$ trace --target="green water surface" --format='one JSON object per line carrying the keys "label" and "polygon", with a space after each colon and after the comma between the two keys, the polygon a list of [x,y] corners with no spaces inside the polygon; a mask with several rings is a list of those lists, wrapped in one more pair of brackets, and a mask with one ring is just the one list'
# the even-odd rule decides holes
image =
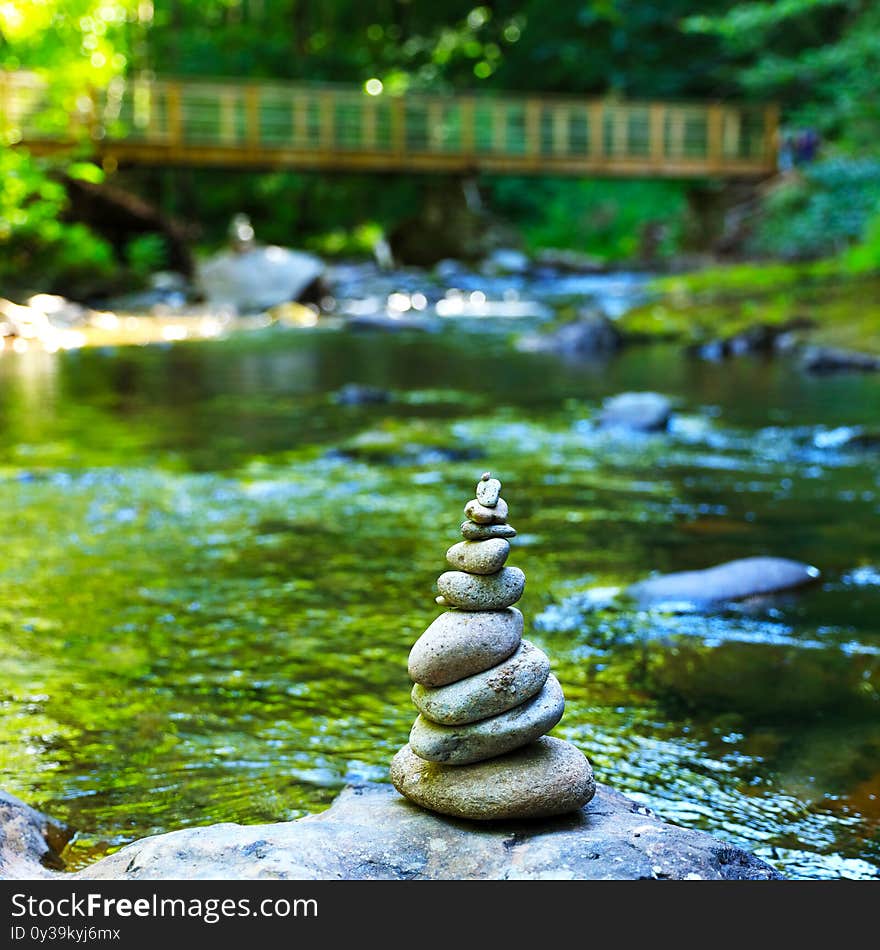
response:
{"label": "green water surface", "polygon": [[[807,377],[793,363],[743,358],[721,366],[687,360],[674,346],[635,346],[607,365],[577,365],[513,350],[502,335],[456,333],[386,337],[272,329],[227,341],[0,357],[0,703],[1,785],[78,830],[66,856],[74,867],[137,837],[198,823],[281,821],[325,808],[349,780],[386,781],[387,764],[414,719],[406,670],[408,648],[436,614],[433,586],[480,472],[490,468],[502,478],[518,536],[510,562],[525,569],[527,635],[550,655],[569,702],[558,733],[588,753],[599,777],[674,820],[755,850],[795,877],[876,877],[880,869],[880,451],[836,449],[826,435],[838,426],[880,425],[879,376]],[[699,567],[750,554],[787,555],[821,567],[823,582],[803,594],[717,612],[647,613],[595,594],[659,571]],[[675,398],[678,416],[669,435],[623,440],[596,432],[590,420],[604,396],[627,389],[656,389]],[[390,390],[389,403],[358,407],[336,405],[331,393],[353,381]]]}

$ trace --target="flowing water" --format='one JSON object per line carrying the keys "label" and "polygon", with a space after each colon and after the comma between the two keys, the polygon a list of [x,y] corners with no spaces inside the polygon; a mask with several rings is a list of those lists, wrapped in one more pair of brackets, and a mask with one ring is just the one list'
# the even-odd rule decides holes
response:
{"label": "flowing water", "polygon": [[[529,577],[522,606],[532,639],[550,654],[569,701],[558,733],[587,751],[600,778],[675,820],[752,849],[795,877],[877,877],[880,867],[880,451],[841,447],[846,427],[878,424],[880,381],[877,376],[808,377],[791,362],[740,358],[721,367],[688,360],[673,345],[633,347],[606,365],[578,365],[512,349],[504,333],[466,333],[450,328],[434,335],[375,335],[270,329],[226,340],[135,348],[2,355],[0,364],[0,532],[4,552],[0,592],[0,763],[3,787],[78,829],[66,856],[74,867],[142,835],[216,821],[256,822],[289,819],[324,808],[349,780],[386,780],[386,765],[414,719],[405,667],[408,648],[436,614],[432,587],[479,473],[490,468],[502,478],[518,536],[511,558]],[[803,593],[714,612],[645,613],[605,594],[653,571],[693,568],[760,552],[793,557],[821,567],[823,582]],[[657,389],[675,398],[677,413],[670,434],[624,440],[598,432],[590,420],[604,396],[632,389]],[[362,406],[339,405],[331,394],[351,381],[383,388],[390,401]]]}

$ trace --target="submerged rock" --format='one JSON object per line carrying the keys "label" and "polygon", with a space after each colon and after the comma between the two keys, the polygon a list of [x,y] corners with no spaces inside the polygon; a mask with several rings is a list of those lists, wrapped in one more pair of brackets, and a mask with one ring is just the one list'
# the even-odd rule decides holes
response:
{"label": "submerged rock", "polygon": [[[229,823],[185,829],[137,841],[73,874],[51,874],[39,865],[35,855],[22,877],[52,877],[56,880],[370,880],[629,879],[773,880],[782,876],[758,857],[709,835],[667,823],[644,806],[600,784],[588,805],[562,817],[519,821],[513,818],[485,823],[451,820],[406,802],[390,785],[369,785],[344,790],[327,811],[291,822],[245,826]],[[591,788],[582,757],[565,766],[565,772],[540,768],[529,747],[509,755],[544,778],[525,789],[517,782],[511,794],[522,808],[524,794],[540,804],[543,789],[551,789],[554,802],[574,803],[578,794],[586,798]],[[456,770],[464,776],[472,769],[494,769],[492,761]],[[428,770],[450,770],[456,768],[424,763]],[[406,760],[398,761],[401,773],[412,774]],[[496,785],[500,793],[508,788],[502,781]]]}
{"label": "submerged rock", "polygon": [[666,603],[682,603],[699,604],[740,600],[803,586],[815,582],[820,576],[820,571],[812,566],[784,558],[758,556],[734,560],[707,569],[678,572],[650,578],[630,586],[626,592],[644,606]]}
{"label": "submerged rock", "polygon": [[393,399],[390,392],[373,386],[354,383],[348,383],[333,394],[333,400],[337,405],[355,406],[387,404]]}
{"label": "submerged rock", "polygon": [[668,426],[671,415],[671,402],[666,396],[653,392],[628,392],[610,398],[605,401],[599,419],[599,424],[603,429],[628,432],[656,432],[665,430]]}

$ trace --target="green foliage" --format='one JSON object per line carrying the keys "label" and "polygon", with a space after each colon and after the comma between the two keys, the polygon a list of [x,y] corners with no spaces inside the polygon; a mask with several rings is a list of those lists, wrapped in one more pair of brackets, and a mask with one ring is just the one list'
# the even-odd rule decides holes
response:
{"label": "green foliage", "polygon": [[865,230],[863,240],[852,248],[845,254],[843,259],[846,266],[852,273],[861,274],[880,270],[880,213],[875,211]]}
{"label": "green foliage", "polygon": [[154,233],[147,233],[134,238],[127,243],[124,252],[125,259],[133,275],[139,278],[144,279],[154,272],[166,268],[168,264],[168,249],[166,241],[162,235]]}
{"label": "green foliage", "polygon": [[112,247],[82,224],[64,222],[62,217],[67,201],[64,188],[50,177],[51,166],[46,161],[33,158],[25,151],[7,149],[0,151],[0,296],[17,288],[60,289],[75,283],[87,276],[96,277],[109,275],[115,268]]}
{"label": "green foliage", "polygon": [[678,248],[681,235],[685,185],[675,182],[653,181],[580,181],[538,178],[499,178],[490,184],[490,202],[494,208],[520,224],[527,246],[533,249],[548,247],[574,248],[609,260],[627,260],[643,254],[650,240],[649,231],[660,229],[658,255],[667,256]]}
{"label": "green foliage", "polygon": [[736,80],[747,92],[779,99],[786,105],[789,119],[798,125],[812,125],[849,148],[877,152],[880,136],[880,115],[876,108],[876,78],[880,69],[880,6],[868,0],[783,0],[773,3],[740,3],[720,16],[691,16],[684,24],[687,31],[721,39],[729,54],[736,60]]}
{"label": "green foliage", "polygon": [[784,181],[766,199],[757,232],[753,241],[753,249],[760,253],[791,259],[818,257],[838,253],[860,239],[865,231],[871,212],[880,202],[880,162],[867,160],[833,159],[808,167],[801,176]]}

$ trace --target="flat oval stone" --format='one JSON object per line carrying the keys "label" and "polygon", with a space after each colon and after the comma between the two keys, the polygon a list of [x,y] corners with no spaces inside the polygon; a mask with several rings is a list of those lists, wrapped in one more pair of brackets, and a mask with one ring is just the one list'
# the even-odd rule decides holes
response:
{"label": "flat oval stone", "polygon": [[422,714],[433,722],[446,725],[464,724],[485,719],[518,706],[538,693],[543,687],[550,673],[550,663],[546,654],[524,639],[513,655],[495,667],[442,687],[432,688],[417,684],[412,689],[412,700]]}
{"label": "flat oval stone", "polygon": [[545,736],[532,743],[501,757],[466,766],[451,766],[427,761],[417,756],[407,744],[392,759],[390,773],[391,781],[400,794],[423,808],[453,817],[476,820],[541,818],[579,810],[592,799],[595,793],[595,782],[591,766],[581,751],[566,741]]}
{"label": "flat oval stone", "polygon": [[476,500],[485,507],[492,508],[496,507],[499,499],[502,485],[498,479],[492,478],[479,481],[476,486]]}
{"label": "flat oval stone", "polygon": [[467,518],[474,522],[481,524],[505,524],[509,512],[508,505],[504,499],[499,498],[494,507],[487,507],[483,505],[476,499],[469,501],[465,507],[464,512]]}
{"label": "flat oval stone", "polygon": [[447,561],[452,567],[469,573],[485,575],[497,573],[504,565],[509,553],[510,546],[507,540],[499,538],[480,541],[462,541],[450,547],[446,554]]}
{"label": "flat oval stone", "polygon": [[475,575],[460,571],[447,571],[440,575],[437,582],[439,592],[447,602],[468,610],[479,611],[498,610],[510,606],[518,601],[522,595],[525,584],[525,575],[519,568],[507,566],[499,572],[491,575]]}
{"label": "flat oval stone", "polygon": [[517,532],[512,526],[506,524],[500,525],[483,525],[467,520],[462,523],[461,528],[461,533],[466,540],[484,540],[494,538],[512,538],[516,536]]}
{"label": "flat oval stone", "polygon": [[455,765],[469,764],[505,754],[542,736],[558,723],[564,713],[564,695],[556,678],[551,674],[538,694],[517,707],[482,721],[461,725],[443,725],[431,722],[422,715],[417,717],[411,730],[409,742],[411,749],[423,759]]}
{"label": "flat oval stone", "polygon": [[495,667],[514,653],[519,646],[524,626],[523,616],[515,607],[503,610],[480,612],[448,611],[438,616],[412,647],[409,657],[408,670],[412,681],[431,687],[443,686]]}

